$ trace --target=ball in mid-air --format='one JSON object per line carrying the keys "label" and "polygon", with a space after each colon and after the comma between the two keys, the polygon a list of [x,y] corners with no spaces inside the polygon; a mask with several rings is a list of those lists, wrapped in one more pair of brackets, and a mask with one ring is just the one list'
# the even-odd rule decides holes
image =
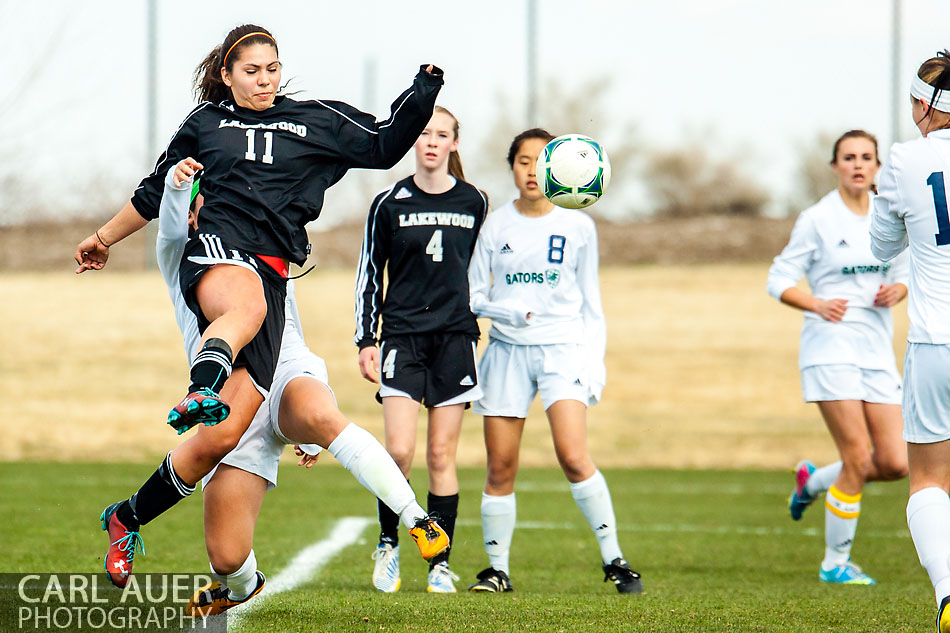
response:
{"label": "ball in mid-air", "polygon": [[543,149],[538,158],[536,176],[543,193],[554,204],[563,208],[580,209],[591,206],[601,197],[608,186],[611,174],[610,162],[605,150],[598,142],[587,136],[576,134],[571,134],[558,137],[550,141]]}

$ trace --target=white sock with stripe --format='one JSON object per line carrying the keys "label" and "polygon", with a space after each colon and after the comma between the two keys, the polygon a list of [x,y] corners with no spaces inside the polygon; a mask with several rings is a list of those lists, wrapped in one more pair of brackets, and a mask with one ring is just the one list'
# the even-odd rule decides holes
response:
{"label": "white sock with stripe", "polygon": [[950,595],[950,534],[946,531],[950,523],[950,499],[945,491],[938,487],[930,487],[921,490],[910,496],[907,506],[907,521],[921,564],[926,570],[934,587],[936,599],[938,606],[943,598]]}
{"label": "white sock with stripe", "polygon": [[233,573],[225,575],[221,574],[211,567],[212,574],[226,586],[229,588],[229,597],[234,600],[242,600],[248,597],[254,590],[257,586],[257,563],[255,554],[253,548],[241,567]]}
{"label": "white sock with stripe", "polygon": [[829,490],[839,475],[842,468],[842,462],[838,461],[816,469],[809,478],[804,491],[813,499]]}
{"label": "white sock with stripe", "polygon": [[616,521],[608,486],[600,471],[596,470],[594,474],[584,481],[570,484],[572,494],[577,505],[587,520],[598,541],[600,547],[603,563],[609,563],[616,558],[622,558],[622,554],[617,537]]}
{"label": "white sock with stripe", "polygon": [[840,491],[836,486],[831,485],[826,496],[825,505],[826,509],[825,532],[826,547],[824,560],[820,566],[827,571],[845,563],[849,560],[859,518],[861,494],[849,495]]}
{"label": "white sock with stripe", "polygon": [[495,569],[509,574],[509,555],[516,519],[516,501],[514,493],[502,496],[496,496],[483,493],[481,505],[481,517],[485,550],[489,557],[490,566]]}
{"label": "white sock with stripe", "polygon": [[387,451],[372,434],[354,423],[349,423],[327,449],[359,482],[394,512],[400,515],[403,523],[409,528],[413,527],[416,519],[428,516],[417,502],[413,491],[401,471]]}

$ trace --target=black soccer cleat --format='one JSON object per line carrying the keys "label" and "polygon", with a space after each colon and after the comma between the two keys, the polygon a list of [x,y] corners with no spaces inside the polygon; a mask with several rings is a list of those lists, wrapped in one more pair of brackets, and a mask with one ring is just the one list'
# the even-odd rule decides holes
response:
{"label": "black soccer cleat", "polygon": [[479,572],[477,576],[478,582],[469,586],[469,591],[476,592],[488,592],[492,593],[503,592],[513,592],[513,587],[509,578],[505,572],[490,567]]}
{"label": "black soccer cleat", "polygon": [[602,568],[605,574],[604,582],[611,581],[615,584],[619,593],[628,594],[639,594],[643,591],[640,574],[630,568],[628,563],[622,558],[614,558],[609,564],[604,564]]}

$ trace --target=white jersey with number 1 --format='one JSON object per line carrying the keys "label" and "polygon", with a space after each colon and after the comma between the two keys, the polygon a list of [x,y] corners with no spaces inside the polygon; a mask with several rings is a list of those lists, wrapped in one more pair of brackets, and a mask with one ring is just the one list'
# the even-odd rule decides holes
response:
{"label": "white jersey with number 1", "polygon": [[[605,383],[604,357],[606,344],[606,327],[601,301],[598,276],[598,244],[594,221],[584,212],[556,207],[544,216],[528,217],[519,213],[511,201],[489,214],[481,230],[469,268],[469,278],[472,311],[478,316],[492,318],[491,338],[514,345],[582,344],[586,348],[591,389],[598,400]],[[533,313],[530,322],[525,322],[527,312]]]}
{"label": "white jersey with number 1", "polygon": [[910,253],[909,314],[910,325],[908,341],[912,343],[950,344],[950,217],[947,186],[950,182],[950,130],[930,131],[926,137],[893,146],[881,173],[879,194],[874,200],[871,230],[872,248],[877,256],[886,259],[892,258],[909,246]]}

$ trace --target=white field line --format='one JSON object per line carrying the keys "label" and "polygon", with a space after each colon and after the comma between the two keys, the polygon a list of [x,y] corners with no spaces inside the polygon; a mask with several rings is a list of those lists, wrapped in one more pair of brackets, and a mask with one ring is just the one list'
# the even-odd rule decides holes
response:
{"label": "white field line", "polygon": [[263,589],[259,595],[245,604],[233,608],[227,611],[229,630],[233,627],[237,628],[246,613],[253,610],[274,595],[291,590],[313,578],[317,571],[344,549],[358,541],[366,527],[375,522],[376,518],[354,517],[345,517],[338,521],[328,537],[312,544],[301,550],[287,566],[273,578],[268,578]]}
{"label": "white field line", "polygon": [[[646,494],[681,495],[778,495],[787,498],[793,488],[790,476],[788,486],[736,484],[710,484],[706,483],[661,485],[636,484],[623,486],[624,493]],[[547,493],[570,492],[569,483],[565,480],[559,483],[518,482],[515,488],[515,493]],[[896,493],[890,488],[880,488],[869,483],[863,490],[863,496],[891,496]],[[899,494],[906,496],[906,489],[901,489]]]}
{"label": "white field line", "polygon": [[[646,533],[687,533],[725,535],[771,536],[819,536],[824,534],[824,528],[805,527],[799,528],[785,528],[732,525],[708,526],[684,524],[633,524],[617,526],[619,532]],[[580,523],[561,522],[517,521],[515,529],[536,530],[582,530],[590,528]],[[911,538],[908,529],[896,530],[860,530],[860,538],[901,539]],[[455,525],[470,527],[481,526],[480,520],[466,519],[458,519]]]}

